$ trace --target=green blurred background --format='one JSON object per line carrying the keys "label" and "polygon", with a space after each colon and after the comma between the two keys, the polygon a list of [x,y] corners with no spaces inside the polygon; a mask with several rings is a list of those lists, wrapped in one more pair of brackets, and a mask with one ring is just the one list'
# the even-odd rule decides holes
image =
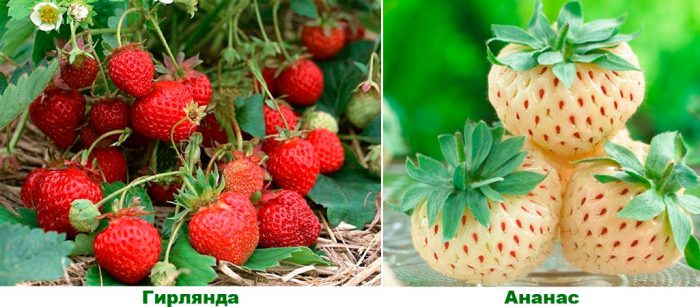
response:
{"label": "green blurred background", "polygon": [[[421,1],[413,0],[384,0],[384,96],[401,123],[401,135],[408,148],[406,153],[421,152],[436,157],[440,156],[436,135],[461,129],[466,118],[493,121],[497,119],[487,99],[487,75],[491,65],[486,59],[484,43],[491,36],[490,25],[495,23],[525,26],[533,10],[534,0],[500,0],[496,1],[464,0]],[[653,135],[666,130],[680,130],[692,148],[697,148],[700,140],[700,120],[690,113],[691,106],[700,105],[700,0],[582,0],[585,20],[616,17],[626,14],[628,18],[622,28],[623,33],[641,31],[641,35],[630,44],[638,56],[646,78],[647,88],[645,101],[627,125],[634,138],[648,142]],[[555,20],[561,6],[567,0],[543,0],[545,12],[550,20]],[[385,144],[394,144],[397,136],[385,133]]]}

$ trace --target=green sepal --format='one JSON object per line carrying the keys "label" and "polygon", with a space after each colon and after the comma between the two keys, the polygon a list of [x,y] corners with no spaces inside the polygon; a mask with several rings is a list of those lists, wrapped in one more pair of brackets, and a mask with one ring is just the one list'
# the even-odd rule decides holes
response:
{"label": "green sepal", "polygon": [[616,214],[617,217],[640,221],[645,221],[657,216],[664,211],[665,207],[663,197],[654,190],[648,190],[643,193],[636,196]]}
{"label": "green sepal", "polygon": [[525,195],[531,191],[546,178],[548,174],[540,174],[528,171],[517,171],[505,176],[503,181],[496,182],[490,186],[496,191],[502,194],[509,195]]}
{"label": "green sepal", "polygon": [[442,210],[442,222],[443,226],[442,233],[443,236],[442,241],[444,242],[454,238],[461,220],[462,215],[464,214],[465,204],[467,200],[466,196],[467,192],[463,191],[454,191],[447,197]]}
{"label": "green sepal", "polygon": [[460,163],[457,145],[457,140],[455,135],[445,134],[447,135],[441,135],[437,138],[440,144],[440,148],[443,156],[446,160],[450,166],[455,167]]}
{"label": "green sepal", "polygon": [[473,189],[468,191],[467,192],[467,200],[468,206],[472,214],[479,223],[485,227],[488,227],[490,223],[491,213],[489,209],[487,198],[478,190]]}
{"label": "green sepal", "polygon": [[444,189],[434,189],[429,193],[427,200],[427,206],[426,210],[428,218],[429,225],[433,225],[437,222],[437,218],[451,192],[450,190]]}
{"label": "green sepal", "polygon": [[689,240],[685,247],[684,254],[686,262],[690,267],[696,270],[700,270],[700,245],[697,238],[693,236],[690,236]]}
{"label": "green sepal", "polygon": [[393,210],[404,213],[411,214],[416,206],[425,200],[428,196],[432,189],[432,187],[426,186],[422,186],[413,187],[405,191],[398,206],[395,205],[391,207]]}
{"label": "green sepal", "polygon": [[666,211],[668,215],[668,220],[670,224],[675,244],[679,250],[684,250],[687,243],[692,233],[692,228],[690,218],[680,207],[672,203],[666,198],[663,199],[666,204]]}
{"label": "green sepal", "polygon": [[697,197],[692,195],[679,195],[677,196],[676,197],[676,203],[677,203],[683,208],[687,211],[692,214],[700,214],[700,198]]}
{"label": "green sepal", "polygon": [[605,152],[621,166],[624,168],[628,168],[635,171],[639,173],[643,172],[643,167],[641,163],[631,150],[623,146],[607,141],[604,146]]}

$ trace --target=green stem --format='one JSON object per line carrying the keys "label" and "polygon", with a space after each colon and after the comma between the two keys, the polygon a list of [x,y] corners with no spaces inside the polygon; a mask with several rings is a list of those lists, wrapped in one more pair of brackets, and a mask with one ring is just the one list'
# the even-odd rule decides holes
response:
{"label": "green stem", "polygon": [[157,20],[157,16],[151,15],[151,13],[147,12],[146,14],[147,20],[149,20],[152,24],[156,32],[168,55],[172,60],[173,64],[177,71],[180,71],[180,68],[176,58],[172,52],[169,46],[167,41],[164,36],[158,24]]}
{"label": "green stem", "polygon": [[[164,262],[168,263],[169,261],[169,255],[172,247],[177,237],[179,230],[183,224],[185,220],[184,218],[177,222],[177,224],[173,230],[170,236],[167,247],[165,253]],[[175,215],[177,215],[179,210],[179,206],[176,206],[175,213]]]}
{"label": "green stem", "polygon": [[237,46],[240,46],[241,44],[240,38],[238,32],[239,26],[238,26],[240,15],[242,14],[243,10],[244,9],[239,9],[234,16],[233,23],[233,29],[234,39]]}
{"label": "green stem", "polygon": [[274,1],[273,8],[273,18],[274,28],[277,39],[278,40],[280,49],[285,58],[289,61],[290,57],[285,48],[280,29],[278,19],[278,11],[281,1]]}
{"label": "green stem", "polygon": [[364,136],[359,136],[357,135],[353,137],[354,136],[348,135],[338,135],[339,139],[344,140],[350,140],[357,139],[361,141],[370,143],[375,144],[377,143],[375,138]]}
{"label": "green stem", "polygon": [[111,131],[99,136],[90,146],[87,151],[87,155],[85,155],[85,159],[80,161],[83,166],[84,165],[89,161],[85,161],[89,155],[94,149],[97,144],[101,141],[113,135],[119,135],[124,134],[129,132],[128,130],[124,129],[122,130],[115,130]]}
{"label": "green stem", "polygon": [[661,176],[661,180],[657,186],[657,191],[663,195],[668,184],[668,183],[672,181],[670,180],[673,175],[673,174],[675,167],[675,163],[669,163],[664,171],[663,175]]}
{"label": "green stem", "polygon": [[134,7],[132,7],[125,11],[120,17],[116,31],[117,41],[118,46],[120,47],[122,46],[121,35],[121,30],[123,22],[125,18],[129,13],[134,12],[142,10],[141,9]]}
{"label": "green stem", "polygon": [[157,180],[161,178],[172,176],[180,174],[180,171],[172,171],[170,172],[162,173],[149,176],[144,176],[136,179],[124,187],[119,189],[115,191],[111,194],[105,197],[96,204],[97,207],[101,206],[108,201],[112,199],[123,192],[130,189],[135,186],[141,184],[151,181]]}
{"label": "green stem", "polygon": [[29,114],[28,108],[20,115],[17,126],[14,130],[12,134],[9,142],[7,148],[7,153],[12,154],[23,133],[26,126],[28,120]]}
{"label": "green stem", "polygon": [[72,22],[70,24],[70,30],[71,34],[70,41],[72,48],[75,50],[79,49],[79,47],[77,43],[76,34],[76,23]]}
{"label": "green stem", "polygon": [[280,109],[278,104],[269,90],[261,74],[261,70],[253,62],[249,62],[249,66],[251,71],[265,92],[270,98],[275,107],[275,109],[279,114],[287,130],[291,131],[290,127],[286,119]]}
{"label": "green stem", "polygon": [[254,0],[254,5],[257,21],[258,24],[262,35],[265,42],[267,43],[271,42],[270,41],[266,34],[259,9],[258,5],[257,0]]}
{"label": "green stem", "polygon": [[[170,140],[171,144],[176,152],[177,155],[183,165],[188,165],[185,160],[178,148],[174,140],[174,135],[176,128],[186,120],[188,120],[187,115],[186,116],[177,122],[173,127],[170,132]],[[190,171],[192,170],[187,170]]]}
{"label": "green stem", "polygon": [[[109,85],[104,68],[94,48],[91,48],[92,54],[96,61],[97,61],[102,81],[103,81],[105,88],[105,92],[109,94]],[[92,34],[88,33],[87,37],[89,46],[90,45],[91,47],[93,44]],[[93,86],[94,88],[94,83]]]}
{"label": "green stem", "polygon": [[562,49],[566,40],[566,37],[568,33],[570,27],[569,23],[565,23],[561,30],[558,37],[553,50],[557,51]]}

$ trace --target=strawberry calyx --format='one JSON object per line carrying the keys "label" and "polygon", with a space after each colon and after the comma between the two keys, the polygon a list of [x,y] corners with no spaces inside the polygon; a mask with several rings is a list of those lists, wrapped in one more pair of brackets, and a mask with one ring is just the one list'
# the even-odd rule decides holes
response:
{"label": "strawberry calyx", "polygon": [[183,214],[187,212],[195,212],[202,208],[216,203],[219,196],[223,191],[225,187],[225,183],[222,179],[216,165],[214,165],[214,169],[206,174],[201,168],[196,171],[195,175],[188,174],[183,177],[183,185],[179,192],[175,197],[177,204],[184,207],[186,209]]}
{"label": "strawberry calyx", "polygon": [[131,205],[127,207],[117,210],[119,211],[105,213],[97,217],[100,221],[101,219],[114,220],[123,217],[137,217],[146,216],[154,213],[146,211],[140,204],[140,201],[133,199]]}
{"label": "strawberry calyx", "polygon": [[327,36],[331,36],[331,32],[333,29],[342,28],[341,20],[348,19],[349,15],[342,13],[336,13],[324,12],[317,18],[309,21],[305,23],[305,26],[312,27],[321,27],[324,35]]}
{"label": "strawberry calyx", "polygon": [[[593,63],[604,69],[615,71],[640,70],[635,66],[609,50],[636,37],[638,33],[632,34],[621,34],[619,28],[625,20],[624,16],[613,19],[602,19],[584,23],[582,6],[579,0],[573,0],[566,3],[561,9],[554,28],[543,12],[541,1],[536,0],[535,9],[526,30],[514,26],[504,25],[492,25],[493,37],[486,42],[487,56],[489,61],[496,65],[502,65],[514,70],[526,71],[538,65],[552,66],[553,73],[570,89],[575,79],[576,70],[575,63]],[[522,47],[516,52],[497,58],[490,49],[490,43],[497,42],[515,44]]]}
{"label": "strawberry calyx", "polygon": [[637,195],[616,214],[617,217],[639,221],[646,221],[661,215],[665,217],[671,227],[675,244],[680,250],[685,252],[688,265],[700,271],[700,249],[697,238],[692,235],[692,223],[690,215],[700,214],[700,198],[682,192],[700,187],[700,177],[693,169],[686,165],[686,160],[689,151],[680,133],[676,132],[665,132],[652,138],[646,159],[643,164],[632,151],[625,147],[608,141],[604,148],[607,156],[581,160],[576,163],[607,163],[613,165],[618,172],[613,175],[606,175],[598,174],[593,176],[601,183],[623,182],[643,187],[643,192]]}
{"label": "strawberry calyx", "polygon": [[185,58],[185,53],[181,52],[176,55],[175,63],[171,58],[164,54],[163,57],[163,64],[158,63],[155,70],[163,75],[157,79],[160,80],[168,80],[173,81],[183,79],[195,75],[202,74],[194,68],[204,62],[198,56],[198,54],[186,59]]}
{"label": "strawberry calyx", "polygon": [[416,206],[427,200],[428,223],[433,226],[441,213],[443,226],[442,237],[444,242],[455,237],[465,206],[482,226],[489,227],[491,215],[487,201],[504,202],[504,195],[514,196],[525,195],[531,191],[546,178],[547,174],[515,170],[524,163],[527,151],[521,151],[526,138],[522,136],[503,138],[504,130],[501,126],[490,127],[483,121],[476,123],[468,121],[465,125],[463,134],[458,132],[453,135],[447,134],[438,137],[442,154],[448,164],[418,153],[415,162],[409,158],[406,162],[407,174],[419,184],[405,192],[398,206],[393,206],[393,210],[411,214]]}

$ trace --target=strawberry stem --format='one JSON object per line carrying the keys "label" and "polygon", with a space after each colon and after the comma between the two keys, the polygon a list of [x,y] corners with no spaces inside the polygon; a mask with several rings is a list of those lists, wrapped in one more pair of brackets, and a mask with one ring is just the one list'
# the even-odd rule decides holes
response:
{"label": "strawberry stem", "polygon": [[155,30],[169,57],[172,59],[173,65],[178,72],[180,68],[176,58],[173,54],[166,39],[165,38],[161,30],[157,21],[157,11],[154,11],[153,16],[150,12],[146,12],[146,16],[147,20],[151,22]]}
{"label": "strawberry stem", "polygon": [[[105,90],[105,92],[107,97],[111,96],[111,93],[109,91],[109,84],[106,76],[107,76],[102,65],[103,64],[100,60],[95,50],[95,48],[92,48],[92,54],[96,61],[97,61],[99,70],[100,72],[100,80],[101,78],[104,84]],[[93,46],[93,43],[92,34],[88,33],[87,38],[89,46]],[[94,82],[91,90],[94,94],[94,87],[95,83]]]}
{"label": "strawberry stem", "polygon": [[173,126],[170,132],[170,141],[178,157],[182,163],[184,165],[188,165],[187,164],[184,158],[179,150],[177,145],[174,140],[174,134],[177,127],[178,126],[183,123],[187,120],[188,120],[186,115],[185,117],[181,119],[174,125]]}
{"label": "strawberry stem", "polygon": [[261,32],[262,37],[263,35],[263,40],[267,43],[271,42],[270,41],[266,34],[260,13],[258,5],[257,0],[254,0],[254,7],[258,24]]}
{"label": "strawberry stem", "polygon": [[273,20],[274,28],[277,39],[279,43],[279,47],[285,59],[289,60],[290,58],[289,54],[287,52],[285,46],[284,48],[284,43],[280,30],[278,19],[278,11],[281,1],[274,1],[273,8]]}
{"label": "strawberry stem", "polygon": [[121,193],[130,189],[135,186],[151,181],[154,181],[163,178],[173,176],[180,174],[180,171],[171,171],[173,172],[168,172],[147,176],[143,176],[136,179],[127,185],[115,191],[111,194],[103,198],[95,205],[99,207],[108,201],[114,198]]}
{"label": "strawberry stem", "polygon": [[123,22],[125,18],[129,13],[139,11],[143,9],[133,7],[128,9],[120,16],[117,27],[116,31],[117,43],[118,47],[122,47],[121,34],[121,30]]}
{"label": "strawberry stem", "polygon": [[81,165],[86,165],[87,161],[87,158],[89,155],[94,149],[98,143],[110,136],[114,135],[118,135],[130,133],[130,130],[124,129],[120,130],[113,130],[101,135],[92,143],[88,149],[86,154],[81,161]]}
{"label": "strawberry stem", "polygon": [[15,128],[7,145],[7,154],[12,154],[23,133],[28,120],[29,112],[27,108],[20,116],[18,120],[17,126]]}

